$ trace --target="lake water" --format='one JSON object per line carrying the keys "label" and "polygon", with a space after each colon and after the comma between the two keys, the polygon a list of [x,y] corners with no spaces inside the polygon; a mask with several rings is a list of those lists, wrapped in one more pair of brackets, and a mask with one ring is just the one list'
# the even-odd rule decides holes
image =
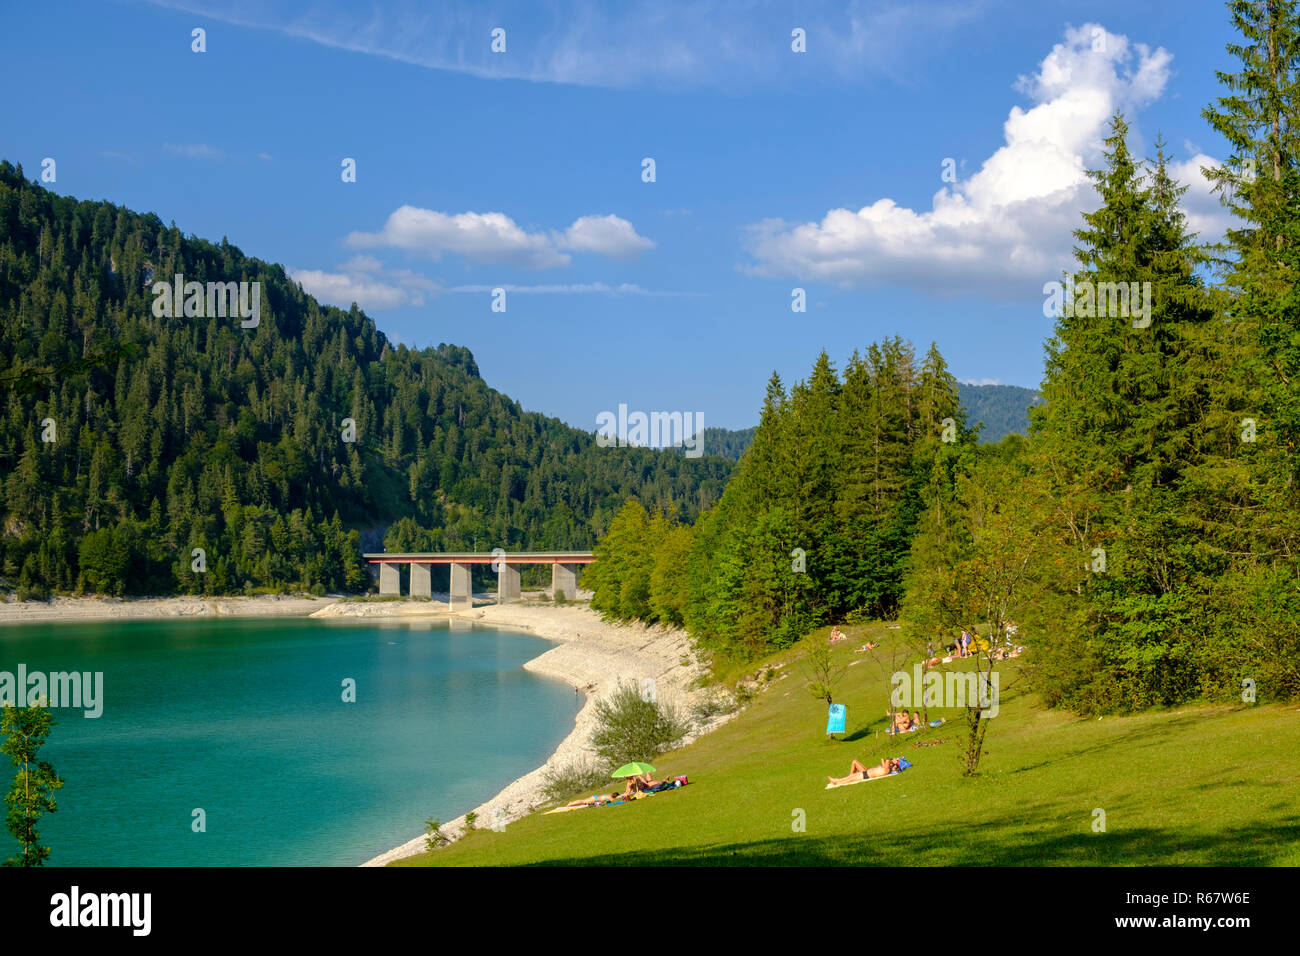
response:
{"label": "lake water", "polygon": [[[552,646],[536,637],[458,622],[368,622],[304,619],[223,619],[212,620],[0,626],[0,672],[103,671],[103,716],[89,720],[78,709],[54,708],[56,722],[42,754],[65,781],[56,812],[45,816],[39,828],[51,865],[355,865],[423,833],[426,817],[450,820],[483,802],[512,780],[540,765],[570,730],[581,702],[565,683],[525,672],[521,665]],[[8,790],[14,769],[5,757],[0,765],[0,793]],[[0,827],[0,860],[17,846]],[[194,810],[203,809],[207,831],[193,832]],[[355,703],[344,702],[344,680],[355,680]]]}

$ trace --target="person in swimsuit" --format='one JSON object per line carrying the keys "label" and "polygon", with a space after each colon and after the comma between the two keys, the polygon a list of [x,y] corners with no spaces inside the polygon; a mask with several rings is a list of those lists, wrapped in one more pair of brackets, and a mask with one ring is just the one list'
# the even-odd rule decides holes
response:
{"label": "person in swimsuit", "polygon": [[629,778],[623,796],[630,799],[640,793],[646,792],[652,788],[660,785],[664,782],[651,779],[650,774],[646,773],[633,776]]}
{"label": "person in swimsuit", "polygon": [[904,710],[894,713],[891,731],[893,733],[907,732],[912,728],[911,719],[906,711]]}
{"label": "person in swimsuit", "polygon": [[828,783],[833,784],[843,784],[856,781],[883,777],[900,771],[899,758],[884,758],[878,766],[868,767],[855,759],[852,763],[849,775],[842,778],[835,778],[828,775]]}
{"label": "person in swimsuit", "polygon": [[571,802],[566,805],[568,807],[576,807],[597,806],[609,803],[615,801],[619,798],[619,794],[613,793],[607,797],[598,794],[588,798],[582,798]]}

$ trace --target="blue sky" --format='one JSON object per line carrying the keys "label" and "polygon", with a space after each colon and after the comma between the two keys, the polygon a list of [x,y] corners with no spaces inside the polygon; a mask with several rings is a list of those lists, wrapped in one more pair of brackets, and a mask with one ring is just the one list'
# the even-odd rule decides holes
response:
{"label": "blue sky", "polygon": [[[890,334],[939,345],[958,379],[1035,386],[1042,375],[1043,283],[1061,277],[1081,212],[1097,203],[1082,171],[1096,163],[1107,116],[1121,107],[1132,122],[1131,147],[1147,156],[1162,133],[1185,183],[1191,224],[1209,238],[1227,223],[1196,169],[1225,155],[1200,113],[1220,93],[1213,71],[1232,68],[1226,6],[1210,0],[1097,2],[977,0],[835,3],[574,3],[118,2],[71,4],[55,1],[6,8],[0,33],[0,73],[7,91],[0,119],[0,154],[37,176],[45,156],[57,160],[56,192],[153,211],[188,234],[232,241],[248,254],[283,263],[310,293],[345,308],[355,299],[391,338],[417,347],[447,341],[471,348],[488,383],[530,407],[592,431],[601,410],[698,411],[708,427],[752,425],[773,368],[789,383],[805,376],[823,347],[840,368],[851,352]],[[491,312],[492,287],[506,288],[506,312]],[[791,312],[793,288],[806,289],[807,312]],[[343,158],[356,159],[356,183],[341,181]],[[192,52],[193,29],[206,30],[206,53]],[[793,29],[805,30],[807,52],[791,50]],[[505,29],[505,53],[491,51],[495,27]],[[655,159],[655,182],[643,182],[643,158]]]}

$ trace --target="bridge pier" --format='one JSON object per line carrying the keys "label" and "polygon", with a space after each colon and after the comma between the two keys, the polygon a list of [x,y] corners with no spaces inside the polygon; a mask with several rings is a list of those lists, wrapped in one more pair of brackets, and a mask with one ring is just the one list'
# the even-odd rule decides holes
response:
{"label": "bridge pier", "polygon": [[430,565],[412,562],[409,566],[410,570],[410,598],[421,597],[430,599],[432,594],[431,585],[431,574]]}
{"label": "bridge pier", "polygon": [[577,583],[577,565],[556,563],[552,565],[552,594],[553,598],[561,593],[568,600],[576,599]]}
{"label": "bridge pier", "polygon": [[400,595],[400,568],[396,563],[384,562],[379,565],[379,594],[384,595]]}
{"label": "bridge pier", "polygon": [[472,607],[472,582],[469,565],[458,563],[450,563],[449,608],[455,611],[459,602],[466,608]]}
{"label": "bridge pier", "polygon": [[513,567],[503,562],[498,573],[498,588],[497,603],[501,604],[519,600],[521,595],[520,572],[517,567]]}

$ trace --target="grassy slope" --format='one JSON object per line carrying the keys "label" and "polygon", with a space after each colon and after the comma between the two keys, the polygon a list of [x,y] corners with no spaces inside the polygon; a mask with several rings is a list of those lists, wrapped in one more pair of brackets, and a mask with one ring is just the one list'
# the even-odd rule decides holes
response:
{"label": "grassy slope", "polygon": [[[1300,788],[1300,720],[1293,705],[1200,706],[1088,721],[1043,709],[1003,671],[1001,711],[988,730],[980,779],[961,777],[958,742],[966,729],[958,711],[938,711],[956,722],[926,733],[943,745],[914,749],[915,733],[897,741],[884,737],[887,669],[852,650],[868,638],[888,642],[895,634],[875,625],[848,629],[851,639],[836,647],[836,657],[863,662],[848,669],[836,699],[849,706],[848,740],[826,740],[824,704],[809,697],[798,663],[783,670],[739,717],[705,738],[655,762],[663,773],[690,775],[692,786],[624,806],[527,817],[500,833],[480,831],[449,847],[402,861],[396,865],[653,864],[745,864],[990,865],[1011,864],[1182,865],[1300,864],[1300,813],[1293,797]],[[885,755],[905,755],[915,766],[894,778],[825,791],[826,774],[843,775],[854,757],[873,763]],[[1092,832],[1094,807],[1106,811],[1106,833]],[[791,830],[796,808],[806,812],[806,833]],[[808,640],[826,640],[822,630]]]}

